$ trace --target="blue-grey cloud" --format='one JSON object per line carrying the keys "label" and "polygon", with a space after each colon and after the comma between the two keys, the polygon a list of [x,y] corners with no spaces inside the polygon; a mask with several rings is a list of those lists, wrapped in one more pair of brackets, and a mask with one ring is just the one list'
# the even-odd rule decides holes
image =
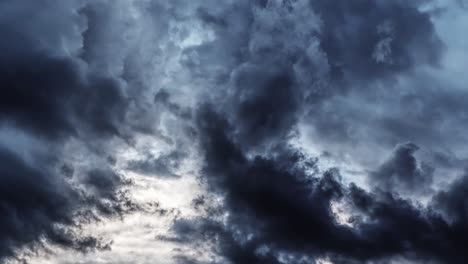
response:
{"label": "blue-grey cloud", "polygon": [[[452,81],[444,73],[445,53],[451,46],[445,43],[435,21],[445,10],[434,7],[434,1],[337,0],[173,1],[119,1],[43,0],[34,2],[5,0],[0,3],[0,102],[0,130],[19,134],[0,139],[0,210],[0,261],[24,246],[34,247],[43,241],[78,250],[107,249],[107,245],[97,238],[77,235],[73,230],[82,222],[98,220],[102,217],[122,216],[127,212],[141,209],[123,189],[131,183],[115,168],[121,165],[136,173],[185,180],[178,172],[186,159],[196,158],[202,164],[198,180],[207,192],[193,203],[202,216],[189,219],[177,218],[171,228],[174,237],[166,237],[167,242],[209,248],[225,263],[313,263],[323,256],[337,263],[386,263],[396,258],[422,263],[464,263],[467,232],[465,173],[454,181],[443,184],[441,174],[449,170],[453,175],[463,167],[466,153],[460,143],[466,140],[466,93],[459,81]],[[354,161],[362,161],[369,186],[357,186],[339,167],[323,171],[319,167],[321,161],[292,143],[300,134],[333,156],[348,156]],[[146,155],[121,161],[114,152],[118,143],[133,149],[141,135],[163,139],[167,151],[145,149]],[[338,224],[332,203],[344,203],[350,210],[349,225]],[[221,204],[214,210],[205,197],[217,195]],[[180,263],[200,263],[194,259],[180,255],[173,260]],[[85,158],[79,162],[72,160],[75,155]],[[417,199],[425,196],[424,205]],[[190,151],[201,154],[195,158]]]}

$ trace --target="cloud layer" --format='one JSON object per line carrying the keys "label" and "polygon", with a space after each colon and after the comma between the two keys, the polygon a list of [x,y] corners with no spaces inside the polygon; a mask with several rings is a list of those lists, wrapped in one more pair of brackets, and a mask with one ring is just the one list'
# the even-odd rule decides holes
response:
{"label": "cloud layer", "polygon": [[[149,211],[136,190],[152,180],[168,187],[174,194],[172,203],[160,189],[142,198],[157,197],[180,208],[162,209],[156,203],[153,221],[170,221],[165,230],[156,230],[153,240],[172,248],[172,258],[154,261],[181,263],[367,263],[463,263],[468,234],[465,160],[468,154],[460,142],[466,142],[466,77],[456,69],[468,61],[461,42],[453,39],[466,20],[457,1],[313,0],[197,1],[109,0],[23,1],[6,0],[0,3],[0,101],[0,261],[19,257],[25,248],[40,252],[45,245],[83,252],[96,249],[112,249],[106,239],[86,234],[86,225]],[[183,189],[192,176],[199,182],[196,190]],[[177,195],[193,203],[190,209],[175,201]]]}

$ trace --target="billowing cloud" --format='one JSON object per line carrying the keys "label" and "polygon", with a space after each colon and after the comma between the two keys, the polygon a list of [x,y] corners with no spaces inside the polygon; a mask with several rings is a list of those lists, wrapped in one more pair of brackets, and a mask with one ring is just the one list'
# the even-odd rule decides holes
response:
{"label": "billowing cloud", "polygon": [[[287,147],[275,146],[268,154],[248,157],[236,143],[228,123],[217,114],[209,110],[203,109],[200,115],[200,130],[207,164],[204,170],[208,185],[224,196],[226,209],[230,213],[226,222],[219,222],[220,233],[214,232],[213,237],[225,236],[227,231],[235,246],[248,251],[253,257],[258,258],[254,263],[275,263],[267,260],[274,255],[277,262],[281,264],[281,255],[286,254],[316,258],[327,256],[337,263],[384,261],[396,256],[403,256],[414,261],[422,261],[429,260],[456,263],[462,263],[464,256],[462,247],[464,217],[454,212],[460,212],[459,203],[464,201],[464,194],[460,189],[461,183],[455,183],[450,189],[435,196],[437,206],[425,209],[388,191],[368,192],[354,185],[344,186],[340,181],[340,175],[333,171],[324,172],[321,176],[314,167],[316,160],[308,160],[299,152]],[[395,188],[389,190],[398,193],[399,189],[416,188],[411,181],[426,175],[419,175],[412,154],[416,145],[406,144],[398,147],[392,159],[382,166],[376,182],[382,182],[382,186]],[[346,200],[354,210],[351,221],[353,227],[338,225],[332,213],[331,201]],[[241,263],[230,246],[229,250],[220,252],[232,263]],[[453,223],[442,218],[441,212],[446,212],[451,218],[459,220]],[[196,231],[206,235],[214,231],[199,231],[199,226]],[[188,231],[175,229],[179,233],[187,235]],[[226,242],[222,241],[219,247],[223,250]],[[266,247],[268,254],[259,253]],[[388,172],[398,168],[395,175]],[[439,247],[441,242],[447,246]],[[184,238],[188,241],[194,237]],[[454,237],[450,234],[460,234]]]}
{"label": "billowing cloud", "polygon": [[[468,153],[460,142],[467,141],[466,76],[458,70],[466,64],[464,42],[455,40],[466,19],[458,2],[427,0],[410,1],[362,0],[269,0],[241,1],[77,0],[28,2],[7,0],[0,3],[0,112],[0,260],[19,258],[26,248],[41,253],[43,248],[56,248],[63,256],[98,249],[110,249],[112,244],[97,232],[86,233],[86,229],[100,221],[116,236],[117,251],[105,254],[104,263],[124,263],[132,258],[121,255],[131,251],[137,263],[334,263],[464,263],[467,232],[465,163]],[[86,262],[95,258],[84,253]],[[121,219],[120,227],[112,218]],[[160,251],[160,259],[151,259]]]}
{"label": "billowing cloud", "polygon": [[[353,121],[350,115],[357,114],[358,122],[365,122],[371,115],[364,112],[344,112],[335,118],[332,111],[341,111],[340,100],[351,105],[356,95],[365,94],[385,95],[371,86],[394,86],[394,80],[400,76],[410,74],[420,66],[437,67],[444,46],[437,36],[429,14],[421,11],[419,3],[364,1],[358,3],[313,1],[267,1],[260,4],[237,4],[219,9],[204,7],[199,13],[203,21],[214,28],[215,36],[213,41],[190,50],[201,65],[189,64],[199,76],[206,65],[203,75],[221,74],[213,80],[227,80],[222,83],[212,83],[214,89],[220,89],[221,96],[211,101],[211,106],[201,106],[197,120],[202,152],[206,162],[202,172],[209,190],[213,190],[223,198],[227,217],[218,223],[219,231],[214,232],[212,225],[194,234],[212,234],[216,239],[230,237],[230,242],[223,240],[215,247],[231,263],[241,263],[247,250],[251,263],[295,263],[327,257],[337,263],[388,261],[396,257],[403,257],[412,261],[460,262],[464,254],[458,247],[460,241],[449,234],[459,231],[459,226],[451,224],[442,218],[439,206],[424,208],[400,197],[400,194],[424,192],[431,185],[434,171],[429,165],[418,163],[413,155],[418,147],[414,144],[402,144],[397,146],[392,156],[369,175],[370,184],[380,187],[374,192],[369,192],[354,185],[346,186],[337,170],[318,172],[315,159],[308,160],[307,155],[287,144],[288,139],[295,136],[297,125],[311,125],[320,132],[315,140],[330,139],[347,142],[354,138],[346,135]],[[331,203],[344,200],[352,209],[350,221],[353,227],[337,224],[332,212]],[[241,31],[237,27],[238,16],[244,17]],[[441,241],[450,246],[436,249]],[[174,230],[180,234],[192,233],[187,230]],[[412,233],[407,226],[418,226]],[[397,121],[404,120],[404,116],[397,116]],[[310,24],[300,18],[308,17]],[[215,64],[220,71],[212,71]],[[228,244],[236,245],[225,250]]]}
{"label": "billowing cloud", "polygon": [[443,45],[436,33],[429,14],[421,11],[420,6],[423,1],[415,1],[411,2],[403,1],[360,1],[356,2],[342,1],[317,1],[310,2],[315,11],[320,15],[323,25],[323,30],[321,38],[321,47],[327,55],[332,72],[334,76],[368,81],[377,78],[384,78],[393,77],[398,73],[409,70],[420,64],[428,64],[437,65],[442,51]]}
{"label": "billowing cloud", "polygon": [[80,136],[80,132],[87,131],[100,135],[119,135],[118,124],[122,120],[125,107],[125,100],[116,80],[103,77],[84,76],[80,71],[78,63],[68,58],[52,58],[45,54],[24,55],[2,60],[1,69],[3,73],[1,82],[3,87],[7,88],[2,93],[1,109],[3,122],[8,122],[22,128],[29,129],[46,137],[55,138],[71,135]]}
{"label": "billowing cloud", "polygon": [[[24,161],[14,153],[2,147],[1,152],[2,165],[0,170],[1,176],[1,206],[2,216],[0,234],[1,247],[0,256],[12,255],[15,247],[24,243],[35,241],[40,235],[44,235],[53,240],[60,237],[60,229],[59,224],[68,224],[72,222],[73,212],[77,205],[75,201],[77,194],[65,182],[55,175],[49,175],[40,168],[33,167]],[[62,241],[65,243],[70,241]],[[68,240],[65,236],[64,239]]]}
{"label": "billowing cloud", "polygon": [[374,183],[379,187],[390,192],[395,191],[402,194],[407,193],[422,192],[427,191],[431,184],[432,184],[434,169],[428,165],[424,163],[419,164],[413,154],[420,148],[418,146],[412,143],[407,143],[405,144],[401,144],[396,147],[391,157],[383,164],[375,172],[371,173],[372,181]]}
{"label": "billowing cloud", "polygon": [[[123,84],[118,78],[92,72],[86,63],[78,58],[82,44],[82,34],[86,29],[86,18],[78,13],[84,3],[80,1],[64,1],[59,4],[49,1],[30,3],[23,1],[4,1],[0,4],[2,11],[0,33],[4,39],[0,56],[1,85],[0,108],[1,149],[0,186],[1,192],[0,259],[13,255],[24,246],[34,249],[42,243],[51,243],[67,248],[82,250],[107,249],[108,245],[99,238],[82,234],[80,227],[83,223],[98,219],[101,214],[110,216],[124,213],[134,206],[120,190],[129,183],[113,172],[111,167],[100,164],[101,168],[95,170],[92,164],[79,164],[75,171],[73,158],[87,152],[91,159],[99,159],[100,155],[84,143],[104,141],[108,138],[121,137],[121,130],[128,102],[123,90]],[[67,152],[72,140],[81,144],[84,150],[74,149],[74,153]]]}

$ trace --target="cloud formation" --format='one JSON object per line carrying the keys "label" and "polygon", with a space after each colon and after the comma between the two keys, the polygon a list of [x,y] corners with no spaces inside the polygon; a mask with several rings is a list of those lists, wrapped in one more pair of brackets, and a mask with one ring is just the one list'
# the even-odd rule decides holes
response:
{"label": "cloud formation", "polygon": [[[129,184],[102,161],[97,170],[91,164],[78,164],[74,170],[74,158],[86,152],[91,161],[101,159],[100,154],[85,144],[92,142],[104,142],[109,138],[120,137],[128,102],[124,94],[122,82],[116,77],[103,75],[92,71],[87,63],[79,58],[83,32],[87,29],[86,18],[79,14],[84,2],[76,1],[65,1],[58,3],[47,1],[31,3],[24,1],[3,1],[0,5],[1,12],[0,33],[5,40],[1,43],[0,62],[0,85],[1,89],[0,104],[0,128],[2,136],[0,143],[2,163],[0,167],[0,209],[2,217],[0,228],[0,262],[6,257],[13,256],[25,246],[35,249],[42,244],[52,243],[63,247],[83,251],[109,248],[100,238],[83,234],[80,227],[83,223],[99,219],[101,215],[113,216],[123,214],[133,208],[132,202],[120,190]],[[82,150],[70,147],[76,141],[82,146]]]}
{"label": "cloud formation", "polygon": [[[411,143],[397,145],[392,156],[369,175],[369,181],[380,189],[368,191],[354,185],[345,186],[338,169],[318,173],[315,159],[310,160],[302,152],[286,143],[296,135],[298,124],[312,125],[326,141],[330,137],[347,142],[353,138],[346,135],[349,126],[346,113],[334,119],[333,112],[343,106],[336,104],[336,98],[353,100],[354,94],[381,93],[362,81],[392,87],[397,76],[410,74],[420,66],[437,67],[444,46],[437,36],[429,14],[422,12],[417,4],[404,2],[362,1],[358,2],[340,1],[330,3],[323,1],[265,1],[261,3],[227,5],[220,10],[201,9],[200,18],[215,29],[215,39],[209,43],[210,51],[204,46],[196,47],[197,61],[205,61],[209,70],[203,73],[210,76],[213,65],[222,64],[219,79],[226,78],[225,84],[213,84],[213,88],[221,89],[222,96],[198,109],[197,126],[205,162],[202,173],[209,190],[213,190],[222,197],[228,216],[214,227],[197,224],[193,228],[207,231],[174,230],[180,234],[212,234],[212,241],[219,241],[217,248],[226,261],[244,264],[247,258],[252,263],[309,263],[325,257],[336,263],[386,262],[399,257],[415,262],[462,263],[464,256],[461,238],[462,231],[459,224],[453,224],[442,216],[443,207],[432,204],[427,208],[399,196],[408,193],[422,192],[431,186],[434,170],[428,165],[417,161],[413,154],[419,147]],[[352,210],[350,221],[352,227],[338,224],[332,212],[331,203],[343,200]],[[243,17],[242,30],[237,29],[239,17]],[[449,200],[454,197],[442,193],[437,195]],[[220,51],[216,59],[209,56]],[[306,23],[304,17],[317,23]]]}
{"label": "cloud formation", "polygon": [[[443,263],[462,263],[465,255],[462,249],[464,217],[454,212],[462,212],[461,205],[465,198],[461,188],[463,180],[458,181],[448,190],[435,195],[434,206],[424,208],[398,196],[398,187],[385,191],[368,192],[353,184],[346,186],[341,183],[339,174],[335,171],[329,171],[317,176],[314,160],[308,160],[303,155],[291,148],[278,146],[270,150],[269,154],[248,157],[235,142],[228,123],[212,111],[204,109],[200,114],[200,130],[207,163],[203,173],[207,178],[207,184],[224,197],[226,209],[230,213],[226,223],[218,223],[219,233],[214,232],[216,237],[231,237],[233,246],[241,248],[242,255],[248,253],[257,260],[252,263],[274,263],[270,258],[281,264],[281,254],[290,254],[299,260],[305,256],[314,259],[321,257],[333,258],[334,263],[360,263],[370,261],[385,261],[397,256],[402,256],[417,262],[431,261]],[[353,208],[354,214],[350,220],[354,227],[339,225],[332,214],[331,202],[344,200]],[[396,151],[397,159],[409,158],[411,167],[411,154],[415,146],[408,144],[397,147]],[[226,251],[220,252],[232,263],[243,263],[230,246]],[[411,178],[421,176],[409,174],[395,183],[410,188]],[[382,172],[393,168],[389,164],[399,168],[398,170],[411,169],[392,161],[383,165]],[[379,175],[377,181],[391,181],[400,176],[387,174]],[[443,217],[440,212],[445,212],[453,222]],[[176,230],[177,232],[187,235],[188,231]],[[222,241],[221,250],[226,246]],[[264,249],[268,254],[259,253]],[[205,231],[196,231],[205,235]],[[187,240],[194,239],[189,236]]]}
{"label": "cloud formation", "polygon": [[[335,263],[389,263],[403,261],[418,263],[464,263],[467,232],[466,202],[467,198],[465,162],[468,154],[460,142],[466,142],[467,94],[463,75],[454,70],[465,62],[462,44],[455,42],[449,27],[462,24],[464,20],[449,20],[445,14],[454,14],[455,3],[429,0],[408,1],[364,0],[249,0],[167,1],[151,0],[109,1],[65,0],[60,2],[44,0],[34,2],[5,0],[0,5],[0,103],[0,262],[28,248],[35,250],[46,244],[79,251],[111,248],[100,237],[86,235],[83,225],[146,209],[133,200],[132,185],[147,186],[149,182],[163,182],[156,194],[134,195],[139,198],[160,197],[181,208],[171,208],[174,215],[167,234],[155,236],[167,247],[174,247],[173,258],[160,261],[180,263],[321,263],[324,259]],[[166,192],[168,188],[190,202],[191,195],[198,195],[191,209]],[[187,191],[183,187],[193,175],[200,189]],[[187,253],[199,252],[200,259]]]}
{"label": "cloud formation", "polygon": [[403,144],[397,145],[391,157],[374,172],[371,173],[372,181],[384,190],[392,192],[397,192],[401,194],[427,191],[432,182],[433,178],[434,169],[425,163],[419,164],[413,154],[420,148],[418,146],[412,143]]}

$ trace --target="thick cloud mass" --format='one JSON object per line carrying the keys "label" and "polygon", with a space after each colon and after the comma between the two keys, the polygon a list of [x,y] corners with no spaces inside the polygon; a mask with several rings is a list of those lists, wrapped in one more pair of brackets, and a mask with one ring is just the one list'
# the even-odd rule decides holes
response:
{"label": "thick cloud mass", "polygon": [[435,205],[441,208],[441,211],[445,214],[449,221],[454,223],[462,228],[466,231],[467,217],[468,217],[466,203],[467,203],[468,195],[467,184],[468,178],[466,174],[461,177],[453,182],[450,186],[448,190],[440,192],[435,196],[434,201]]}
{"label": "thick cloud mass", "polygon": [[[20,256],[24,249],[40,251],[42,245],[82,251],[111,248],[102,238],[86,235],[84,225],[145,209],[131,198],[160,197],[181,208],[171,208],[172,223],[143,225],[145,229],[168,227],[169,236],[155,229],[163,253],[171,250],[175,263],[273,263],[290,264],[323,263],[465,263],[468,236],[466,151],[462,143],[467,141],[466,78],[460,69],[467,63],[465,41],[454,40],[455,28],[466,22],[459,10],[460,4],[452,1],[418,0],[213,0],[201,1],[179,0],[85,0],[0,1],[0,221],[0,262]],[[157,193],[132,194],[132,187],[158,182]],[[199,189],[181,193],[191,177]],[[138,232],[132,246],[145,244]],[[191,195],[198,195],[190,207]],[[171,262],[167,258],[153,262]],[[121,263],[117,258],[106,262]],[[170,211],[160,210],[160,217]],[[115,235],[126,233],[116,229]]]}
{"label": "thick cloud mass", "polygon": [[102,135],[118,134],[118,123],[123,118],[124,98],[115,80],[80,73],[79,65],[70,59],[64,58],[53,58],[46,54],[25,54],[11,58],[2,58],[0,69],[3,73],[0,81],[3,88],[0,104],[2,119],[6,122],[10,122],[22,128],[29,129],[46,137],[56,138],[62,136],[74,135],[78,136],[79,130],[76,126],[82,126],[92,132]]}
{"label": "thick cloud mass", "polygon": [[31,164],[9,149],[2,147],[0,153],[2,164],[0,168],[1,179],[0,184],[0,210],[2,215],[0,233],[0,258],[7,256],[13,256],[16,249],[24,245],[34,247],[40,238],[42,242],[51,242],[60,246],[82,251],[97,249],[104,249],[108,246],[98,238],[90,236],[85,236],[68,227],[78,225],[83,221],[88,221],[92,215],[87,213],[92,211],[110,214],[124,213],[126,208],[120,205],[123,200],[114,193],[124,183],[104,184],[98,181],[110,181],[104,176],[96,176],[97,172],[89,173],[87,183],[94,186],[99,193],[94,197],[81,193],[62,177],[59,172],[52,169],[45,159],[39,164]]}
{"label": "thick cloud mass", "polygon": [[[83,6],[79,1],[40,1],[32,3],[25,1],[2,1],[0,5],[1,13],[0,34],[4,40],[0,45],[0,128],[2,132],[0,156],[0,209],[1,213],[0,236],[0,262],[7,256],[12,256],[25,245],[32,248],[41,243],[51,243],[76,250],[101,249],[108,247],[98,238],[82,235],[79,229],[81,224],[97,218],[102,214],[110,216],[124,213],[133,206],[119,190],[127,183],[105,166],[94,171],[80,170],[74,175],[73,165],[63,165],[61,172],[57,168],[80,153],[67,153],[64,148],[71,139],[81,142],[99,141],[115,136],[120,136],[120,128],[124,120],[127,103],[119,79],[91,72],[85,62],[76,57],[81,46],[81,34],[86,28],[86,20],[76,12]],[[91,157],[97,159],[100,155]]]}
{"label": "thick cloud mass", "polygon": [[[463,205],[466,196],[462,188],[463,180],[457,181],[448,191],[444,191],[435,196],[434,207],[424,209],[390,192],[368,192],[352,184],[348,188],[340,182],[340,176],[333,171],[326,172],[321,176],[317,175],[314,166],[316,161],[307,159],[298,152],[288,147],[277,146],[264,156],[246,157],[233,137],[229,123],[217,114],[204,108],[200,113],[200,129],[207,162],[204,172],[209,185],[224,195],[230,215],[226,226],[218,224],[222,230],[218,236],[231,237],[233,245],[226,250],[222,244],[222,252],[232,263],[243,263],[237,254],[250,254],[255,263],[275,263],[269,258],[276,257],[276,262],[280,263],[280,251],[313,257],[328,256],[337,263],[376,261],[384,261],[394,256],[403,256],[416,261],[439,261],[443,263],[462,263],[465,256],[463,248],[465,241],[465,221]],[[412,152],[416,149],[416,145],[406,144],[397,147],[394,158],[382,166],[377,182],[382,181],[384,186],[389,185],[396,188],[389,191],[398,192],[398,187],[390,184],[400,184],[405,188],[414,188],[411,177],[424,177],[416,174],[417,169]],[[352,206],[357,214],[351,218],[354,228],[337,224],[330,208],[331,201],[345,200]],[[444,219],[439,212],[445,212],[454,222]],[[269,249],[267,254],[258,253],[263,247]],[[197,228],[208,228],[209,232],[213,232],[211,225]],[[233,247],[241,247],[241,251],[231,251]],[[399,174],[387,173],[397,168]],[[176,230],[184,234],[188,232]]]}
{"label": "thick cloud mass", "polygon": [[345,0],[331,1],[311,1],[314,9],[322,17],[323,27],[321,46],[327,55],[332,71],[337,77],[341,75],[354,79],[371,80],[375,78],[385,78],[409,69],[420,63],[437,64],[442,50],[442,43],[435,33],[429,14],[421,12],[418,7],[421,1],[378,1],[366,0],[349,2]]}
{"label": "thick cloud mass", "polygon": [[412,143],[405,143],[397,146],[389,160],[380,166],[377,171],[371,173],[372,181],[385,190],[390,191],[395,191],[399,193],[425,192],[432,182],[434,169],[426,164],[419,164],[413,154],[420,148],[418,146]]}
{"label": "thick cloud mass", "polygon": [[[216,223],[202,219],[184,223],[185,228],[175,228],[175,232],[185,242],[194,238],[210,241],[225,259],[233,263],[311,263],[325,257],[336,263],[388,262],[398,257],[419,263],[462,263],[465,256],[463,249],[465,230],[460,223],[449,219],[459,219],[458,211],[464,206],[452,200],[464,200],[462,190],[456,185],[434,196],[435,200],[427,207],[399,196],[425,194],[430,191],[435,169],[413,156],[419,147],[414,143],[398,144],[389,158],[369,174],[369,184],[377,189],[368,191],[354,185],[345,186],[337,169],[319,173],[314,159],[310,160],[299,150],[287,144],[289,138],[294,137],[298,124],[313,126],[325,140],[333,139],[347,143],[351,138],[347,134],[353,120],[345,118],[356,113],[342,113],[343,117],[333,115],[333,111],[345,109],[339,102],[351,103],[355,95],[367,94],[386,96],[377,88],[383,84],[395,89],[393,80],[402,75],[410,74],[419,67],[433,67],[438,65],[444,46],[437,36],[429,14],[422,12],[418,4],[404,1],[265,1],[258,5],[242,3],[217,9],[203,8],[200,14],[202,20],[214,28],[215,38],[210,44],[210,53],[204,45],[195,49],[199,61],[206,61],[206,65],[196,67],[193,71],[208,70],[203,73],[211,77],[213,64],[222,64],[219,79],[228,78],[226,92],[222,88],[226,83],[213,83],[213,89],[220,89],[221,96],[206,106],[201,106],[196,119],[199,136],[206,163],[202,172],[208,188],[223,197],[228,216]],[[347,225],[338,224],[331,205],[337,202],[345,203],[351,210]],[[359,122],[368,117],[362,111]],[[398,116],[398,122],[404,122],[404,116]],[[213,53],[219,53],[216,59],[211,57]],[[238,25],[239,16],[245,18]]]}
{"label": "thick cloud mass", "polygon": [[72,212],[76,204],[73,204],[74,196],[77,195],[74,191],[57,177],[53,175],[46,175],[46,172],[38,168],[32,167],[15,154],[2,147],[0,154],[2,162],[0,166],[1,179],[0,177],[1,204],[0,208],[2,216],[1,220],[0,239],[0,256],[8,255],[12,255],[12,248],[21,244],[33,241],[43,232],[47,236],[54,236],[56,229],[51,223],[58,224],[66,224],[72,222]]}

